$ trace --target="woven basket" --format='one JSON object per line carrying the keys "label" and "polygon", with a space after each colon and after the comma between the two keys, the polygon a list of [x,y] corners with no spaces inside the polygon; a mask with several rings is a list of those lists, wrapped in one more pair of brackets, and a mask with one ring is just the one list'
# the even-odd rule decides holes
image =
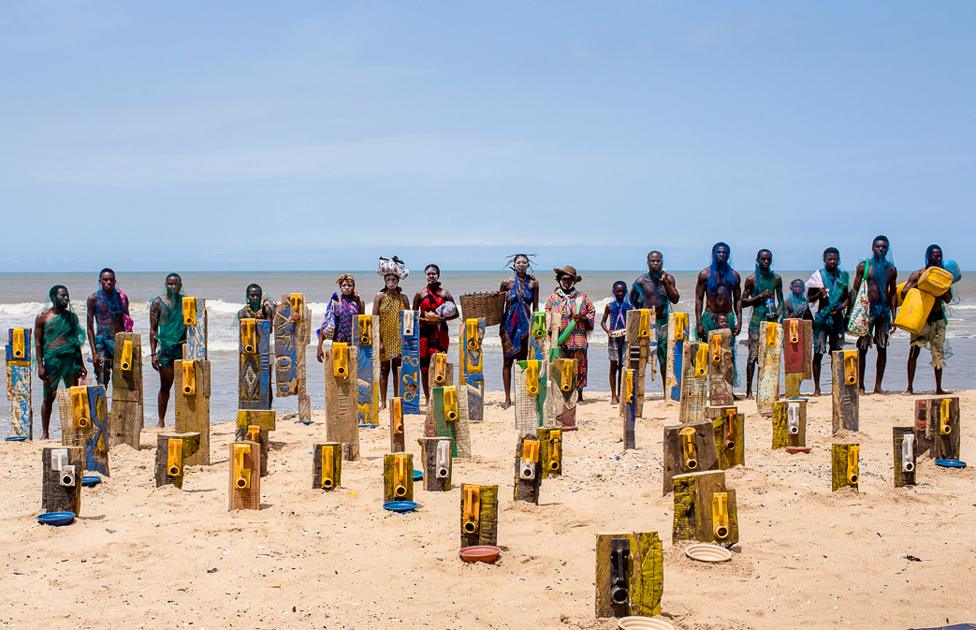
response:
{"label": "woven basket", "polygon": [[460,295],[460,301],[463,318],[485,318],[488,326],[499,325],[502,320],[505,297],[504,292],[480,292]]}

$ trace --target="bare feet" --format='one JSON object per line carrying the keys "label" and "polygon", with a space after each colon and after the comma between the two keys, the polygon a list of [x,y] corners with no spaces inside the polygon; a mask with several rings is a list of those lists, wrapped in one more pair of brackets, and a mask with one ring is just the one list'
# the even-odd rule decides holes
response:
{"label": "bare feet", "polygon": [[953,393],[952,392],[948,390],[944,390],[940,388],[936,390],[936,395],[950,395]]}
{"label": "bare feet", "polygon": [[822,395],[820,390],[819,389],[815,389],[812,395],[813,396],[817,397]]}
{"label": "bare feet", "polygon": [[43,440],[49,440],[50,438],[49,433],[45,432],[44,432],[41,438]]}
{"label": "bare feet", "polygon": [[159,428],[165,428],[165,425],[163,420],[161,420],[157,423],[156,427]]}
{"label": "bare feet", "polygon": [[914,393],[912,388],[910,387],[906,389],[904,393],[907,395],[913,395]]}
{"label": "bare feet", "polygon": [[611,401],[611,405],[618,405],[619,403],[619,399],[616,397],[612,397],[610,403]]}
{"label": "bare feet", "polygon": [[513,405],[510,399],[507,399],[501,404],[501,408],[504,410],[509,408]]}
{"label": "bare feet", "polygon": [[876,387],[873,391],[872,393],[875,394],[882,395],[886,395],[887,392],[886,392],[879,387]]}
{"label": "bare feet", "polygon": [[746,392],[745,397],[746,400],[750,400],[753,399],[753,394],[750,392]]}

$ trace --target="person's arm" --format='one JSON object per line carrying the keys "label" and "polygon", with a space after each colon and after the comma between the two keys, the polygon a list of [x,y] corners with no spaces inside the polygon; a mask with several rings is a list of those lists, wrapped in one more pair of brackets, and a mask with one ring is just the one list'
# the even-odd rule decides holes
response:
{"label": "person's arm", "polygon": [[94,326],[95,304],[95,296],[93,294],[88,297],[86,304],[86,321],[87,335],[93,362],[97,371],[99,362],[95,347],[95,333]]}
{"label": "person's arm", "polygon": [[539,310],[539,284],[537,280],[533,278],[531,284],[533,292],[533,313]]}
{"label": "person's arm", "polygon": [[[401,302],[404,308],[404,310],[411,310],[410,305],[408,299],[405,294],[401,292],[400,296]],[[418,309],[414,309],[412,310],[416,310]]]}
{"label": "person's arm", "polygon": [[908,291],[917,286],[917,282],[920,276],[920,271],[916,271],[911,273],[900,293],[901,300],[907,296]]}
{"label": "person's arm", "polygon": [[665,284],[665,288],[669,301],[673,304],[677,304],[680,298],[676,285],[676,278],[671,274],[664,272],[662,280]]}
{"label": "person's arm", "polygon": [[893,266],[888,270],[887,293],[887,298],[889,306],[891,310],[891,330],[894,331],[894,322],[898,307],[897,296],[897,268]]}
{"label": "person's arm", "polygon": [[601,322],[601,326],[609,336],[611,332],[609,328],[606,323],[609,317],[610,313],[610,306],[608,303],[605,307],[603,315]]}
{"label": "person's arm", "polygon": [[784,309],[784,305],[783,284],[781,276],[776,276],[776,283],[775,288],[776,292],[777,304],[776,314],[777,320],[781,319],[781,315],[783,315]]}
{"label": "person's arm", "polygon": [[414,297],[413,300],[413,309],[411,310],[419,310],[419,306],[422,298],[420,292],[417,292]]}
{"label": "person's arm", "polygon": [[151,365],[155,370],[159,371],[159,364],[157,354],[157,347],[158,321],[160,306],[158,297],[151,303],[150,312],[150,334],[149,338],[151,351]]}
{"label": "person's arm", "polygon": [[864,267],[865,263],[861,261],[856,268],[855,275],[853,283],[850,288],[851,292],[856,295],[858,292],[861,284],[864,271]]}
{"label": "person's arm", "polygon": [[701,321],[705,291],[707,279],[707,269],[699,273],[696,285],[695,300],[695,310],[696,332],[699,339],[704,338],[704,330]]}
{"label": "person's arm", "polygon": [[380,315],[380,308],[381,302],[383,298],[383,293],[378,293],[373,297],[373,302],[372,315]]}
{"label": "person's arm", "polygon": [[45,315],[47,311],[41,313],[36,317],[34,326],[35,356],[38,369],[38,376],[42,381],[47,382],[47,377],[46,370],[44,365],[43,356]]}
{"label": "person's arm", "polygon": [[584,299],[583,309],[578,320],[579,326],[580,324],[585,331],[592,331],[595,326],[595,307],[591,299],[587,295]]}
{"label": "person's arm", "polygon": [[734,333],[737,337],[740,333],[742,324],[742,308],[741,297],[740,276],[737,272],[733,272],[734,274],[735,283],[733,289],[733,306],[736,317],[736,323]]}

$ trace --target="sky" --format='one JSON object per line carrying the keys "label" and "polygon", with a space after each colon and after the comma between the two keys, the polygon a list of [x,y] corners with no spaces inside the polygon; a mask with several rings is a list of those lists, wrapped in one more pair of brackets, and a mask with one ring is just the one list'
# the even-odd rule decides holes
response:
{"label": "sky", "polygon": [[166,269],[258,270],[370,268],[379,255],[422,258],[458,269],[498,269],[505,254],[524,250],[586,269],[640,268],[648,249],[661,249],[673,270],[702,267],[715,240],[730,242],[735,260],[752,260],[758,247],[769,247],[780,268],[812,268],[826,245],[837,245],[847,261],[868,255],[873,236],[887,233],[898,264],[919,267],[926,244],[937,242],[966,269],[976,266],[970,240],[976,227],[976,38],[972,38],[976,2],[287,2],[0,2],[0,207],[6,220],[0,262],[1,272]]}

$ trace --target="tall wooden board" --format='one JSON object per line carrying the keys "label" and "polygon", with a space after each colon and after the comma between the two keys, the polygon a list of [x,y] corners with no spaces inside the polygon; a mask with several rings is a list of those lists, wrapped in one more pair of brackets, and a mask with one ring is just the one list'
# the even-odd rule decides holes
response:
{"label": "tall wooden board", "polygon": [[643,417],[643,407],[645,392],[645,382],[648,365],[652,381],[655,375],[654,358],[656,354],[657,341],[655,309],[651,308],[646,309],[633,309],[627,312],[625,340],[626,344],[627,354],[625,367],[633,370],[634,410],[636,417]]}
{"label": "tall wooden board", "polygon": [[666,400],[673,402],[681,402],[681,385],[684,372],[685,343],[688,338],[689,322],[688,313],[671,311],[668,316],[667,360],[665,386]]}
{"label": "tall wooden board", "polygon": [[419,311],[405,310],[400,312],[401,350],[401,363],[398,376],[404,414],[419,414],[421,380],[419,333]]}
{"label": "tall wooden board", "polygon": [[141,431],[144,423],[143,364],[140,334],[128,332],[120,332],[115,335],[115,352],[113,360],[112,379],[112,395],[109,425],[109,446],[124,443],[137,450],[140,448]]}
{"label": "tall wooden board", "polygon": [[307,393],[307,371],[306,354],[311,335],[311,312],[305,304],[304,293],[283,294],[274,315],[275,392],[278,397],[298,396],[298,416],[300,421],[307,424],[311,422],[311,413],[310,400]]}
{"label": "tall wooden board", "polygon": [[272,403],[271,372],[271,339],[272,322],[268,320],[248,319],[239,321],[239,348],[238,409],[271,409]]}
{"label": "tall wooden board", "polygon": [[10,328],[8,332],[8,342],[5,346],[5,356],[7,383],[7,394],[10,406],[11,436],[22,436],[32,440],[32,402],[31,395],[32,391],[31,378],[32,332],[31,328]]}
{"label": "tall wooden board", "polygon": [[182,303],[182,314],[186,328],[186,341],[183,347],[183,360],[208,360],[208,318],[205,298],[185,296]]}
{"label": "tall wooden board", "polygon": [[484,417],[484,364],[483,341],[487,324],[485,318],[471,319],[465,319],[460,327],[459,338],[459,389],[466,391],[468,415],[471,422],[481,422]]}
{"label": "tall wooden board", "polygon": [[832,418],[833,434],[837,434],[842,429],[855,432],[859,430],[859,379],[857,367],[858,359],[858,349],[833,351],[831,354],[832,386]]}
{"label": "tall wooden board", "polygon": [[757,383],[756,390],[756,401],[758,412],[765,416],[773,416],[773,404],[780,396],[780,360],[782,355],[783,337],[783,327],[775,322],[760,321]]}
{"label": "tall wooden board", "polygon": [[784,319],[783,326],[784,340],[783,351],[786,397],[795,398],[800,396],[800,386],[804,380],[812,379],[813,343],[812,320],[794,319]]}
{"label": "tall wooden board", "polygon": [[569,431],[577,429],[576,418],[576,410],[579,397],[577,381],[577,359],[556,358],[551,360],[548,367],[549,377],[546,404],[546,425]]}
{"label": "tall wooden board", "polygon": [[734,369],[732,344],[734,343],[731,331],[727,329],[709,331],[708,336],[708,353],[709,357],[708,394],[709,404],[714,406],[727,405],[733,404],[734,399],[733,395]]}
{"label": "tall wooden board", "polygon": [[513,365],[516,427],[520,435],[533,435],[538,427],[544,426],[545,418],[545,409],[548,386],[547,371],[548,361],[533,359],[522,361],[516,361]]}
{"label": "tall wooden board", "polygon": [[323,364],[325,387],[326,419],[326,434],[329,441],[342,443],[343,458],[349,461],[359,460],[360,454],[359,424],[357,417],[357,377],[352,374],[352,368],[358,364],[358,348],[353,345],[345,345],[347,366],[346,376],[336,376],[336,362],[340,345],[335,343],[323,353]]}
{"label": "tall wooden board", "polygon": [[379,357],[379,317],[370,315],[358,315],[354,318],[353,341],[357,348],[357,405],[356,409],[358,425],[362,427],[379,427],[379,372],[380,368]]}
{"label": "tall wooden board", "polygon": [[687,340],[682,343],[684,355],[682,361],[682,375],[680,383],[681,390],[680,394],[679,421],[683,423],[700,422],[704,417],[704,412],[707,396],[708,373],[709,367],[708,344]]}
{"label": "tall wooden board", "polygon": [[[210,419],[209,404],[211,392],[211,365],[209,361],[191,360],[182,359],[174,362],[175,381],[174,386],[176,398],[176,413],[175,428],[178,433],[200,433],[200,447],[195,453],[185,458],[186,465],[210,465]],[[188,376],[192,373],[192,384],[184,375]]]}

